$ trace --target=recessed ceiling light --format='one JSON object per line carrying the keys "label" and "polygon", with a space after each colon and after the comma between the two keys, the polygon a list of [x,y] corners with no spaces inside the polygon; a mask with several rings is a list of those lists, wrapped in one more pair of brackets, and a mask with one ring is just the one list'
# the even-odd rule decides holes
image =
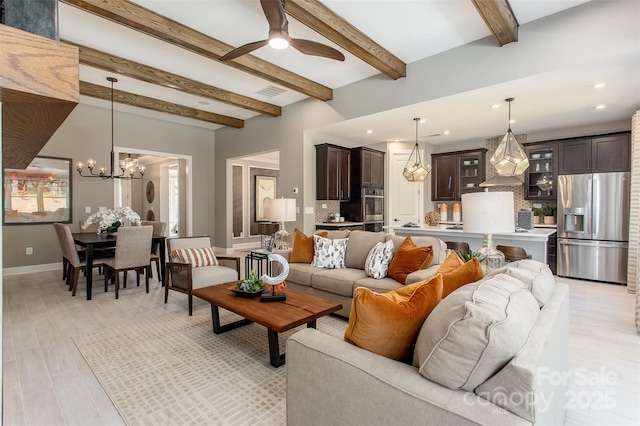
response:
{"label": "recessed ceiling light", "polygon": [[210,103],[206,101],[199,101],[198,104],[203,105],[210,105]]}
{"label": "recessed ceiling light", "polygon": [[423,124],[428,120],[424,119],[421,119],[419,122],[422,124]]}
{"label": "recessed ceiling light", "polygon": [[497,109],[500,108],[500,104],[495,104],[491,105],[492,110],[493,109]]}
{"label": "recessed ceiling light", "polygon": [[442,133],[445,135],[449,135],[450,133],[450,131],[446,130]]}
{"label": "recessed ceiling light", "polygon": [[397,142],[395,143],[399,142],[399,139],[393,139],[393,142]]}
{"label": "recessed ceiling light", "polygon": [[513,119],[509,120],[509,123],[512,124],[516,122],[516,119]]}
{"label": "recessed ceiling light", "polygon": [[600,105],[598,105],[594,108],[597,109],[605,109],[606,107],[606,105],[602,104]]}
{"label": "recessed ceiling light", "polygon": [[369,129],[364,132],[367,134],[372,134],[373,132],[373,130]]}
{"label": "recessed ceiling light", "polygon": [[597,89],[605,87],[605,83],[595,83],[592,87],[596,89]]}

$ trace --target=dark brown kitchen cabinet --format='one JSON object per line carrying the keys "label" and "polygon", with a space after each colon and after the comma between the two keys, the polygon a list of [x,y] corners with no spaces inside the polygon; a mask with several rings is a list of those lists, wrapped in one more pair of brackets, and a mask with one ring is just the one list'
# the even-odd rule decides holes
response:
{"label": "dark brown kitchen cabinet", "polygon": [[458,187],[458,158],[457,154],[432,154],[432,201],[452,201],[456,200],[456,194]]}
{"label": "dark brown kitchen cabinet", "polygon": [[628,171],[630,170],[630,136],[628,132],[606,135],[564,140],[558,142],[559,157],[558,174],[573,174]]}
{"label": "dark brown kitchen cabinet", "polygon": [[486,149],[480,149],[478,150],[471,150],[437,154],[432,154],[431,158],[432,164],[432,201],[453,201],[460,200],[463,193],[475,192],[480,190],[479,184],[485,180],[485,163]]}
{"label": "dark brown kitchen cabinet", "polygon": [[351,157],[352,171],[354,178],[353,184],[362,187],[384,188],[384,159],[385,153],[383,152],[363,147],[359,147],[351,149]]}
{"label": "dark brown kitchen cabinet", "polygon": [[619,172],[630,171],[630,133],[619,134],[592,138],[591,144],[592,160],[592,170],[594,173],[609,172]]}
{"label": "dark brown kitchen cabinet", "polygon": [[525,179],[524,198],[530,200],[556,200],[557,196],[558,145],[554,142],[528,144],[524,145],[525,151],[531,164],[524,174]]}
{"label": "dark brown kitchen cabinet", "polygon": [[351,153],[349,149],[334,145],[328,144],[316,145],[316,199],[321,200],[331,200],[348,201],[350,197],[351,161]]}

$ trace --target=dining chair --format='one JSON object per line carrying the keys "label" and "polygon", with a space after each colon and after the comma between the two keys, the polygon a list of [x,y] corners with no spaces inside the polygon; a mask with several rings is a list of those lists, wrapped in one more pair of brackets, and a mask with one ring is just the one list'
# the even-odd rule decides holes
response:
{"label": "dining chair", "polygon": [[135,270],[137,277],[137,284],[139,287],[140,281],[140,271],[145,271],[146,291],[149,294],[149,283],[150,261],[153,230],[153,226],[122,226],[118,228],[118,234],[116,238],[115,258],[111,259],[107,259],[103,260],[105,281],[105,293],[108,289],[108,281],[112,276],[115,284],[115,298],[119,299],[119,272],[125,272],[129,270]]}
{"label": "dining chair", "polygon": [[[86,264],[84,260],[81,260],[77,251],[71,231],[69,227],[60,223],[54,223],[54,227],[58,236],[63,256],[63,275],[67,282],[70,291],[72,291],[72,296],[76,295],[80,271],[85,271],[85,273],[92,273],[92,271],[86,271]],[[102,268],[103,264],[101,261],[94,261],[93,267]]]}
{"label": "dining chair", "polygon": [[[155,221],[148,221],[144,220],[140,222],[142,226],[153,226],[153,235],[165,235],[166,230],[167,226],[167,222]],[[150,262],[155,262],[158,281],[162,281],[161,278],[160,264],[159,243],[152,243],[151,254]],[[153,268],[151,268],[151,273],[150,277],[153,278],[152,271]]]}

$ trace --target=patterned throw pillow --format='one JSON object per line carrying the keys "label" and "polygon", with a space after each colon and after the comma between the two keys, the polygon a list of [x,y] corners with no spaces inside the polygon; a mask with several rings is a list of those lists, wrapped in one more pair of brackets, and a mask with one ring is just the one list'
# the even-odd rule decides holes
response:
{"label": "patterned throw pillow", "polygon": [[332,269],[338,269],[345,268],[345,256],[348,238],[331,240],[331,239],[321,237],[317,235],[314,235],[314,257],[311,266]]}
{"label": "patterned throw pillow", "polygon": [[177,257],[181,263],[191,263],[192,267],[213,266],[218,266],[219,264],[214,252],[213,248],[207,247],[202,248],[197,248],[179,249],[175,250],[170,253],[170,257]]}
{"label": "patterned throw pillow", "polygon": [[365,272],[367,276],[377,279],[381,279],[387,276],[388,268],[390,262],[394,254],[394,245],[392,240],[390,240],[385,243],[379,242],[372,248],[367,257],[365,263]]}

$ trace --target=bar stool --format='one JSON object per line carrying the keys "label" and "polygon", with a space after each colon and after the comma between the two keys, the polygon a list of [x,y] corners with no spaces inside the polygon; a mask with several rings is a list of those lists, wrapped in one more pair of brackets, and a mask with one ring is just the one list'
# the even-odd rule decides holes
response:
{"label": "bar stool", "polygon": [[450,241],[445,243],[448,249],[466,252],[470,251],[470,247],[468,243],[464,242],[452,242]]}
{"label": "bar stool", "polygon": [[498,245],[495,247],[505,255],[505,259],[507,262],[511,262],[519,260],[528,259],[532,258],[532,254],[527,254],[525,248],[514,246]]}

